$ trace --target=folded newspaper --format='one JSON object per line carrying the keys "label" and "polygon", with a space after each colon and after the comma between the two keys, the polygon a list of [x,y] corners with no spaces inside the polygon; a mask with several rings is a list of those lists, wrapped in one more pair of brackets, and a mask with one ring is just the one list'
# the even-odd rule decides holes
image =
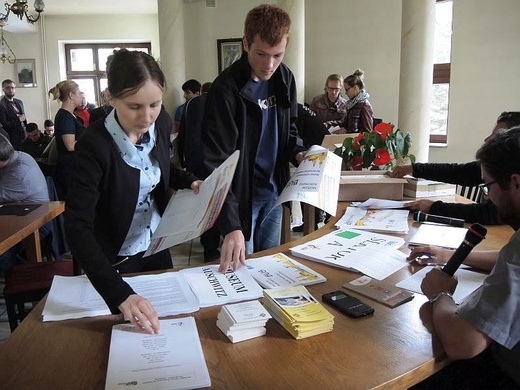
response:
{"label": "folded newspaper", "polygon": [[157,229],[153,234],[150,245],[144,256],[148,256],[186,241],[196,238],[213,226],[219,214],[232,181],[239,156],[239,151],[235,151],[230,157],[216,169],[201,185],[199,193],[195,195],[192,190],[179,190],[170,200]]}

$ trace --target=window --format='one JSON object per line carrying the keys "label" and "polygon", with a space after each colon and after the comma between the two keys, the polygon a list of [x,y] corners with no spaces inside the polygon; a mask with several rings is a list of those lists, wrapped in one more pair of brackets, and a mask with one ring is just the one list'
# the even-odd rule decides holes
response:
{"label": "window", "polygon": [[431,100],[430,127],[430,143],[447,143],[447,131],[449,100],[450,75],[451,67],[451,48],[452,26],[452,0],[437,0],[436,7],[436,18],[434,44],[434,55],[433,84]]}
{"label": "window", "polygon": [[66,60],[66,69],[67,79],[73,80],[80,86],[80,90],[86,93],[87,102],[94,102],[98,105],[101,105],[100,93],[107,87],[106,62],[109,55],[115,50],[123,48],[130,50],[139,50],[150,54],[151,48],[151,43],[133,43],[129,44],[117,43],[111,44],[65,44]]}

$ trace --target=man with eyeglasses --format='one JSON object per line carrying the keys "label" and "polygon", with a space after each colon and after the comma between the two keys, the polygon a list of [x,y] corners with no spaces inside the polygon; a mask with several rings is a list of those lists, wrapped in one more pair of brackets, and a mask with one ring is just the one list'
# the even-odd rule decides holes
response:
{"label": "man with eyeglasses", "polygon": [[318,117],[328,129],[332,126],[337,126],[342,123],[347,112],[346,107],[347,101],[341,94],[341,89],[343,85],[343,77],[337,74],[332,74],[327,77],[324,89],[325,93],[314,97],[309,107],[316,113]]}
{"label": "man with eyeglasses", "polygon": [[[445,273],[439,268],[435,268],[426,275],[421,284],[422,291],[429,298],[434,331],[447,355],[453,362],[435,375],[420,383],[411,389],[518,389],[520,385],[520,307],[520,231],[516,231],[499,253],[496,264],[480,289],[458,307],[451,296],[457,287],[457,279]],[[477,158],[480,164],[482,180],[490,198],[502,215],[518,220],[520,216],[520,160],[512,156],[520,156],[520,126],[498,133],[477,152]]]}

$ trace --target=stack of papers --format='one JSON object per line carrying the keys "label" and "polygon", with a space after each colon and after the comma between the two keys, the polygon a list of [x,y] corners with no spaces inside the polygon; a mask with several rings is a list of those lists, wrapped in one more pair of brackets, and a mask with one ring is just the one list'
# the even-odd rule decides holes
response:
{"label": "stack of papers", "polygon": [[352,271],[357,271],[376,279],[382,280],[407,265],[406,255],[398,250],[405,242],[403,238],[380,234],[371,232],[352,229],[344,229],[330,233],[301,245],[291,248],[291,254],[299,257]]}
{"label": "stack of papers", "polygon": [[328,312],[326,308],[317,301],[315,299],[304,286],[294,286],[286,288],[270,289],[264,290],[264,305],[271,314],[295,339],[300,339],[332,331],[333,327],[333,315]]}
{"label": "stack of papers", "polygon": [[113,326],[111,338],[105,389],[118,389],[122,388],[141,389],[190,389],[211,387],[211,381],[203,353],[194,317],[160,320],[160,334],[151,335],[147,333],[136,331],[132,324],[121,324]]}
{"label": "stack of papers", "polygon": [[466,228],[455,227],[449,226],[425,223],[422,223],[416,233],[410,238],[409,243],[411,245],[430,245],[444,247],[454,249],[458,248],[463,241],[467,232]]}
{"label": "stack of papers", "polygon": [[262,298],[262,289],[249,273],[245,267],[239,267],[235,272],[230,268],[224,273],[218,272],[219,265],[207,265],[199,267],[185,269],[178,272],[185,278],[198,299],[201,307],[206,307]]}
{"label": "stack of papers", "polygon": [[217,327],[234,343],[262,336],[266,334],[266,330],[265,326],[268,319],[272,317],[260,303],[259,301],[251,301],[222,306],[217,318]]}
{"label": "stack of papers", "polygon": [[349,228],[353,228],[361,230],[367,230],[375,232],[390,233],[404,234],[408,233],[408,220],[409,210],[392,209],[367,209],[355,207],[347,207],[344,215],[337,221],[336,226],[341,229]]}
{"label": "stack of papers", "polygon": [[246,260],[246,264],[249,271],[253,278],[264,288],[271,288],[286,287],[298,285],[310,285],[327,281],[325,277],[306,266],[290,258],[282,253]]}

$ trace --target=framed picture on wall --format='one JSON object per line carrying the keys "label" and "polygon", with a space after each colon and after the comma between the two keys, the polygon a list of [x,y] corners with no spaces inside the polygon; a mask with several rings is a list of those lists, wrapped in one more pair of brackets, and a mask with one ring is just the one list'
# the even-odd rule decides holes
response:
{"label": "framed picture on wall", "polygon": [[218,61],[218,70],[219,74],[233,63],[241,57],[243,51],[242,40],[241,38],[232,38],[228,39],[217,39]]}
{"label": "framed picture on wall", "polygon": [[36,77],[35,60],[33,59],[17,59],[15,63],[16,81],[16,85],[18,88],[31,87],[37,87]]}

